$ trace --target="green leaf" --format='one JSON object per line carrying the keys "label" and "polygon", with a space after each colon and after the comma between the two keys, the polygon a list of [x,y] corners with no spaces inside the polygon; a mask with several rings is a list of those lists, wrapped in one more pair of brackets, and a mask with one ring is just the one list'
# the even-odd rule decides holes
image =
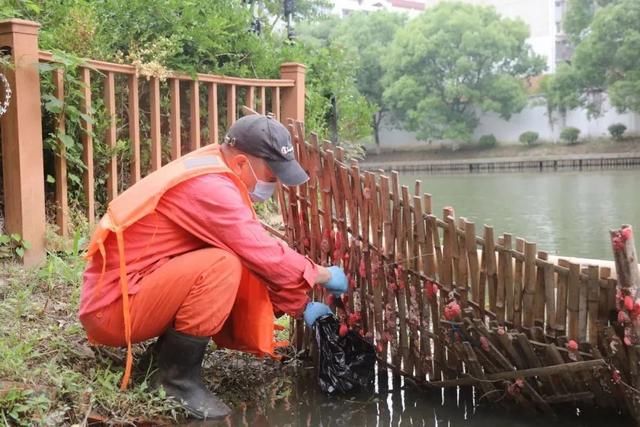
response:
{"label": "green leaf", "polygon": [[82,180],[75,174],[69,174],[68,177],[69,180],[74,183],[78,185],[82,185]]}
{"label": "green leaf", "polygon": [[30,250],[31,246],[30,242],[23,240],[21,244],[23,245],[21,246],[28,250],[29,248]]}
{"label": "green leaf", "polygon": [[46,182],[52,184],[56,182],[55,178],[52,176],[48,174],[46,178]]}
{"label": "green leaf", "polygon": [[94,124],[95,122],[93,118],[89,115],[84,113],[81,113],[80,116],[85,122],[85,123],[90,124]]}
{"label": "green leaf", "polygon": [[1,234],[0,237],[0,245],[4,245],[9,243],[11,239],[10,240],[10,236],[3,234]]}
{"label": "green leaf", "polygon": [[45,101],[44,106],[47,111],[54,114],[57,114],[61,112],[64,104],[62,101],[50,94],[46,94],[41,97]]}
{"label": "green leaf", "polygon": [[21,241],[21,237],[20,234],[16,233],[12,233],[14,234],[11,234],[11,239],[15,241],[15,242],[19,242]]}
{"label": "green leaf", "polygon": [[58,67],[55,66],[55,64],[49,63],[40,63],[38,68],[41,73],[46,73],[54,70],[58,68]]}
{"label": "green leaf", "polygon": [[67,134],[58,134],[59,139],[68,150],[74,146],[74,141],[72,137]]}
{"label": "green leaf", "polygon": [[25,7],[30,11],[38,15],[41,13],[41,9],[39,5],[36,3],[28,1],[28,2],[25,3]]}
{"label": "green leaf", "polygon": [[16,254],[21,258],[23,258],[25,253],[25,249],[21,247],[19,247],[15,249]]}

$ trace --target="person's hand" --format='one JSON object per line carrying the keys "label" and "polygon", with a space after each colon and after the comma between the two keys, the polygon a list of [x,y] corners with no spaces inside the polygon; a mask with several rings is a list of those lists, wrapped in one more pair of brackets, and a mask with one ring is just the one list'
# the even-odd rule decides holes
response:
{"label": "person's hand", "polygon": [[330,278],[324,285],[325,288],[334,295],[338,297],[347,292],[348,288],[348,281],[346,276],[342,268],[337,266],[332,266],[327,269],[330,274]]}
{"label": "person's hand", "polygon": [[328,314],[332,314],[331,309],[326,304],[318,302],[310,302],[306,307],[303,314],[304,320],[308,327],[312,327],[316,320],[323,316]]}

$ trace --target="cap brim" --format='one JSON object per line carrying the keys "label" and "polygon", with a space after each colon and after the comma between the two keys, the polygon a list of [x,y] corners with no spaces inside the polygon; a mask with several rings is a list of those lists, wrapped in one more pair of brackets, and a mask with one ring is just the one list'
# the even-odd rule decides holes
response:
{"label": "cap brim", "polygon": [[309,180],[309,177],[304,170],[296,160],[281,161],[265,160],[274,174],[283,185],[290,186],[297,186],[302,184]]}

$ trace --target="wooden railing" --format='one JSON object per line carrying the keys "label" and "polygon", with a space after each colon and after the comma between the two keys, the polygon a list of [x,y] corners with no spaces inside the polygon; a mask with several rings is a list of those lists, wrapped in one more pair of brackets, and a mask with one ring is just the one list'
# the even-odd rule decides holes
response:
{"label": "wooden railing", "polygon": [[[289,244],[318,263],[343,265],[350,282],[346,300],[335,306],[338,316],[351,328],[372,338],[378,350],[379,361],[427,386],[477,385],[492,400],[499,400],[509,393],[522,393],[513,397],[548,413],[552,403],[586,400],[605,406],[615,406],[609,393],[631,393],[621,384],[636,384],[639,371],[628,361],[637,357],[637,346],[624,344],[617,316],[616,280],[609,267],[551,258],[531,241],[508,234],[496,236],[492,227],[485,225],[480,229],[450,208],[445,208],[440,219],[433,213],[431,195],[423,192],[420,180],[412,187],[400,186],[398,172],[362,172],[357,162],[345,163],[342,149],[325,142],[321,144],[313,133],[306,142],[302,123],[290,123],[290,127],[299,159],[310,176],[309,182],[297,189],[289,188],[278,193],[286,227],[286,237]],[[294,327],[294,342],[301,349],[310,348],[312,334],[300,321]],[[316,288],[314,296],[316,300],[336,301]],[[614,382],[611,374],[617,370],[622,380]],[[525,381],[504,385],[504,379]],[[564,373],[557,365],[568,366]],[[627,405],[634,415],[638,411]]]}
{"label": "wooden railing", "polygon": [[[163,165],[163,152],[170,151],[169,160],[174,159],[205,144],[217,142],[222,134],[237,118],[242,104],[263,113],[272,113],[277,117],[304,118],[305,66],[289,62],[280,66],[280,79],[250,79],[204,74],[189,75],[170,71],[165,91],[160,77],[141,76],[135,66],[86,59],[77,72],[83,84],[80,111],[90,117],[97,86],[103,86],[100,91],[107,121],[105,135],[94,135],[92,120],[81,120],[82,161],[85,167],[82,178],[86,215],[91,225],[96,219],[96,189],[94,159],[95,138],[101,138],[109,149],[115,150],[118,139],[128,139],[131,149],[127,182],[119,179],[120,165],[115,154],[110,158],[106,172],[106,201],[111,200],[128,186],[140,180],[144,173],[156,170]],[[40,79],[38,63],[55,62],[54,54],[38,50],[38,23],[19,20],[0,21],[0,48],[11,54],[12,66],[4,69],[13,91],[13,101],[1,124],[2,128],[5,220],[7,231],[18,233],[32,244],[25,257],[25,264],[38,263],[44,255],[45,201],[43,171]],[[69,222],[66,144],[60,143],[55,158],[55,191],[56,223],[61,234],[67,235]],[[63,68],[56,67],[51,71],[55,97],[64,104],[66,98]],[[141,155],[141,126],[144,122],[148,130],[149,152]],[[58,134],[65,134],[65,117],[63,111],[56,119]],[[188,114],[181,113],[184,96],[188,96]],[[145,114],[141,115],[141,90],[145,92]],[[162,111],[164,99],[168,99],[168,112]],[[143,167],[141,157],[149,158],[149,165]],[[205,106],[206,114],[202,114],[201,106]],[[123,132],[123,122],[127,129]]]}

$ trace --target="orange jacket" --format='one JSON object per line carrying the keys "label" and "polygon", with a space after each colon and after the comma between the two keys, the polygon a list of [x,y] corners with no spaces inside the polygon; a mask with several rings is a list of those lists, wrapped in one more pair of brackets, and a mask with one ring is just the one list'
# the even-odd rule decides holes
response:
{"label": "orange jacket", "polygon": [[[127,349],[126,365],[121,387],[126,389],[129,379],[132,365],[131,342],[131,326],[129,302],[129,291],[123,232],[131,225],[154,211],[163,194],[176,185],[191,178],[206,174],[217,173],[224,174],[235,183],[248,207],[253,213],[252,203],[245,185],[226,165],[220,154],[219,146],[215,144],[203,147],[176,160],[150,174],[110,202],[106,213],[102,218],[92,236],[86,256],[89,259],[99,252],[104,260],[102,274],[104,274],[106,256],[104,242],[112,232],[116,235],[120,264],[120,282]],[[259,282],[252,281],[240,284],[236,301],[230,317],[233,325],[225,326],[219,335],[215,337],[218,345],[264,355],[273,355],[275,344],[273,340],[273,309],[266,288]],[[95,289],[96,296],[100,294],[101,279]]]}

